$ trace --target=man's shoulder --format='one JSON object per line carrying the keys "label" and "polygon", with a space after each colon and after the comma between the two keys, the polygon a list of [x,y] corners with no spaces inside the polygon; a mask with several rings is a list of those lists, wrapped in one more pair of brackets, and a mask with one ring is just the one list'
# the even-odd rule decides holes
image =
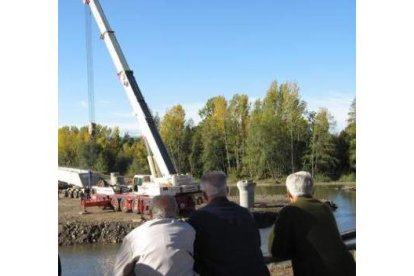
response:
{"label": "man's shoulder", "polygon": [[290,204],[293,207],[300,208],[298,209],[308,210],[328,212],[331,211],[330,207],[324,202],[321,201],[321,200],[314,198],[305,198],[307,199],[298,200],[297,202]]}
{"label": "man's shoulder", "polygon": [[303,212],[303,206],[298,205],[294,203],[290,203],[282,208],[278,213],[278,217],[287,216],[294,216],[294,214],[299,212]]}
{"label": "man's shoulder", "polygon": [[176,223],[176,225],[182,229],[184,230],[182,231],[191,232],[195,232],[195,230],[192,225],[185,221],[181,220],[177,220]]}
{"label": "man's shoulder", "polygon": [[191,226],[192,222],[196,221],[203,218],[204,217],[209,213],[208,209],[206,207],[208,206],[205,206],[193,212],[190,216],[188,221]]}
{"label": "man's shoulder", "polygon": [[326,216],[332,213],[329,206],[321,201],[317,199],[311,199],[303,200],[292,203],[282,208],[278,215],[280,217],[286,217],[297,218],[310,215],[315,216]]}
{"label": "man's shoulder", "polygon": [[198,224],[203,224],[207,223],[208,218],[212,216],[215,217],[220,217],[225,216],[223,217],[233,216],[242,217],[254,220],[249,210],[231,201],[227,201],[220,204],[207,205],[199,209],[193,213],[190,217],[189,222],[191,225]]}
{"label": "man's shoulder", "polygon": [[141,224],[128,233],[123,239],[124,243],[126,241],[131,241],[135,240],[138,236],[142,235],[143,230],[147,228],[148,226],[148,221]]}
{"label": "man's shoulder", "polygon": [[163,218],[165,219],[160,219],[152,220],[152,223],[148,225],[150,226],[148,227],[158,227],[160,226],[164,228],[173,228],[180,229],[180,231],[190,232],[194,232],[195,231],[193,227],[190,224],[183,220],[175,218]]}
{"label": "man's shoulder", "polygon": [[207,205],[192,213],[189,218],[188,223],[197,230],[200,230],[200,226],[201,228],[204,226],[208,225],[211,217],[215,216],[217,212],[217,206],[211,206]]}
{"label": "man's shoulder", "polygon": [[235,203],[231,201],[226,201],[224,202],[211,204],[207,204],[207,205],[195,211],[190,217],[191,218],[202,218],[209,215],[213,213],[218,213],[224,208],[228,209],[229,208],[237,210],[235,211],[239,211],[243,212],[248,210],[247,209],[242,207]]}
{"label": "man's shoulder", "polygon": [[176,219],[153,219],[142,224],[129,233],[126,237],[130,236],[131,237],[135,237],[137,236],[151,234],[151,229],[164,229],[173,228],[177,229],[175,231],[183,232],[193,234],[191,233],[195,233],[195,229],[188,223],[182,220]]}

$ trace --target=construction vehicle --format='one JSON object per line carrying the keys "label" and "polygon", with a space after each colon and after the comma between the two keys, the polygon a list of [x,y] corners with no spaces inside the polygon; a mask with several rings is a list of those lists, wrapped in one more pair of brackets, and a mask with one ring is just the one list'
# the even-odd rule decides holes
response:
{"label": "construction vehicle", "polygon": [[201,197],[199,186],[190,174],[178,174],[174,165],[160,136],[151,113],[138,86],[133,73],[128,64],[117,40],[114,32],[111,28],[100,4],[99,0],[83,0],[84,4],[88,5],[100,31],[100,37],[105,43],[116,69],[116,72],[129,100],[138,121],[138,125],[145,142],[151,175],[139,176],[134,177],[134,184],[133,191],[128,193],[116,193],[110,196],[104,196],[98,193],[93,194],[88,198],[82,199],[82,206],[85,208],[91,206],[105,206],[110,200],[110,204],[114,210],[121,210],[126,212],[133,211],[137,213],[146,214],[149,210],[149,205],[153,196],[165,194],[175,196],[181,213],[185,213],[195,209],[195,200],[200,203]]}
{"label": "construction vehicle", "polygon": [[[92,187],[96,187],[95,191],[100,193],[104,193],[108,194],[108,190],[104,188],[109,186],[105,179],[98,173],[92,171],[75,168],[63,167],[58,167],[58,185],[64,192],[64,197],[76,198],[80,198],[84,196],[87,190]],[[113,188],[111,193],[114,194]]]}

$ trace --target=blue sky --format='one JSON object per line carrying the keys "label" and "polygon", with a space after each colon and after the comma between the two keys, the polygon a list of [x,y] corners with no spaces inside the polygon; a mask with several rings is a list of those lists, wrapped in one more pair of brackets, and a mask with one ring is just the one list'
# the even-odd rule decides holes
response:
{"label": "blue sky", "polygon": [[[308,104],[309,110],[316,110],[320,107],[327,107],[335,117],[338,131],[345,127],[348,109],[355,94],[355,1],[343,0],[274,0],[242,1],[152,0],[148,1],[136,0],[100,0],[111,26],[115,33],[150,108],[162,116],[169,107],[180,102],[184,107],[188,118],[192,117],[195,122],[199,122],[198,111],[210,96],[224,95],[228,100],[236,93],[245,93],[253,100],[264,96],[272,80],[282,81],[297,81],[301,89],[301,96]],[[84,125],[88,123],[85,34],[85,8],[81,0],[59,0],[59,125]],[[118,81],[114,67],[93,19],[92,23],[95,89],[95,115],[97,123],[120,127],[124,131],[134,134],[138,134],[138,127],[125,93]]]}

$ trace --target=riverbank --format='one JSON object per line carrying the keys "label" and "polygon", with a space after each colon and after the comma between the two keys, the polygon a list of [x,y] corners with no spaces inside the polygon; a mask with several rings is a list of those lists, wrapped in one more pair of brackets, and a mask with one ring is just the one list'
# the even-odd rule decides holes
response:
{"label": "riverbank", "polygon": [[78,244],[99,243],[120,243],[125,236],[131,231],[138,226],[141,222],[130,223],[124,222],[116,222],[112,221],[96,223],[75,221],[69,221],[59,226],[59,246],[66,246]]}
{"label": "riverbank", "polygon": [[[59,194],[58,206],[58,219],[59,227],[58,236],[59,246],[68,246],[82,244],[107,243],[120,243],[126,234],[147,220],[139,215],[131,213],[115,212],[111,210],[103,210],[99,207],[92,207],[88,208],[88,213],[84,215],[79,199],[66,198]],[[286,197],[275,195],[271,196],[263,195],[265,196],[257,195],[255,207],[252,213],[256,221],[259,228],[267,227],[273,224],[277,217],[277,213],[287,202]],[[229,199],[238,203],[238,196],[229,196]],[[203,206],[203,205],[197,207],[199,208]]]}
{"label": "riverbank", "polygon": [[[110,209],[103,210],[101,207],[92,207],[88,208],[88,213],[84,214],[80,203],[80,199],[66,198],[59,194],[58,205],[58,213],[59,233],[58,240],[60,246],[66,246],[84,244],[107,243],[120,243],[125,236],[136,227],[146,221],[145,218],[137,214],[131,213],[115,212]],[[286,195],[282,192],[283,188],[277,193],[273,188],[271,193],[266,186],[257,189],[254,208],[251,210],[257,224],[258,228],[265,228],[270,226],[275,222],[279,210],[285,206],[288,202]],[[239,203],[238,191],[236,187],[230,187],[229,199],[234,202]],[[197,208],[204,206],[200,204]]]}
{"label": "riverbank", "polygon": [[[356,187],[356,182],[349,182],[335,181],[331,181],[329,182],[317,182],[313,185],[318,186],[345,187]],[[269,187],[270,186],[282,187],[286,186],[284,181],[276,181],[273,179],[266,179],[264,180],[253,181],[257,184],[257,186]],[[230,186],[237,186],[237,182],[231,182],[227,184]]]}

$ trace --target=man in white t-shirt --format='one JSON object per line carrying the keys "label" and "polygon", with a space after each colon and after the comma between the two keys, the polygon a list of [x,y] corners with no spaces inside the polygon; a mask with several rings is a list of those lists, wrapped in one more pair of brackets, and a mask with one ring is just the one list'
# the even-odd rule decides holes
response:
{"label": "man in white t-shirt", "polygon": [[124,239],[120,250],[117,256],[114,271],[114,276],[141,275],[194,275],[193,270],[193,245],[195,237],[195,230],[188,224],[177,219],[177,214],[178,210],[175,198],[171,196],[155,196],[152,201],[152,209],[153,219],[142,224],[127,235]]}

